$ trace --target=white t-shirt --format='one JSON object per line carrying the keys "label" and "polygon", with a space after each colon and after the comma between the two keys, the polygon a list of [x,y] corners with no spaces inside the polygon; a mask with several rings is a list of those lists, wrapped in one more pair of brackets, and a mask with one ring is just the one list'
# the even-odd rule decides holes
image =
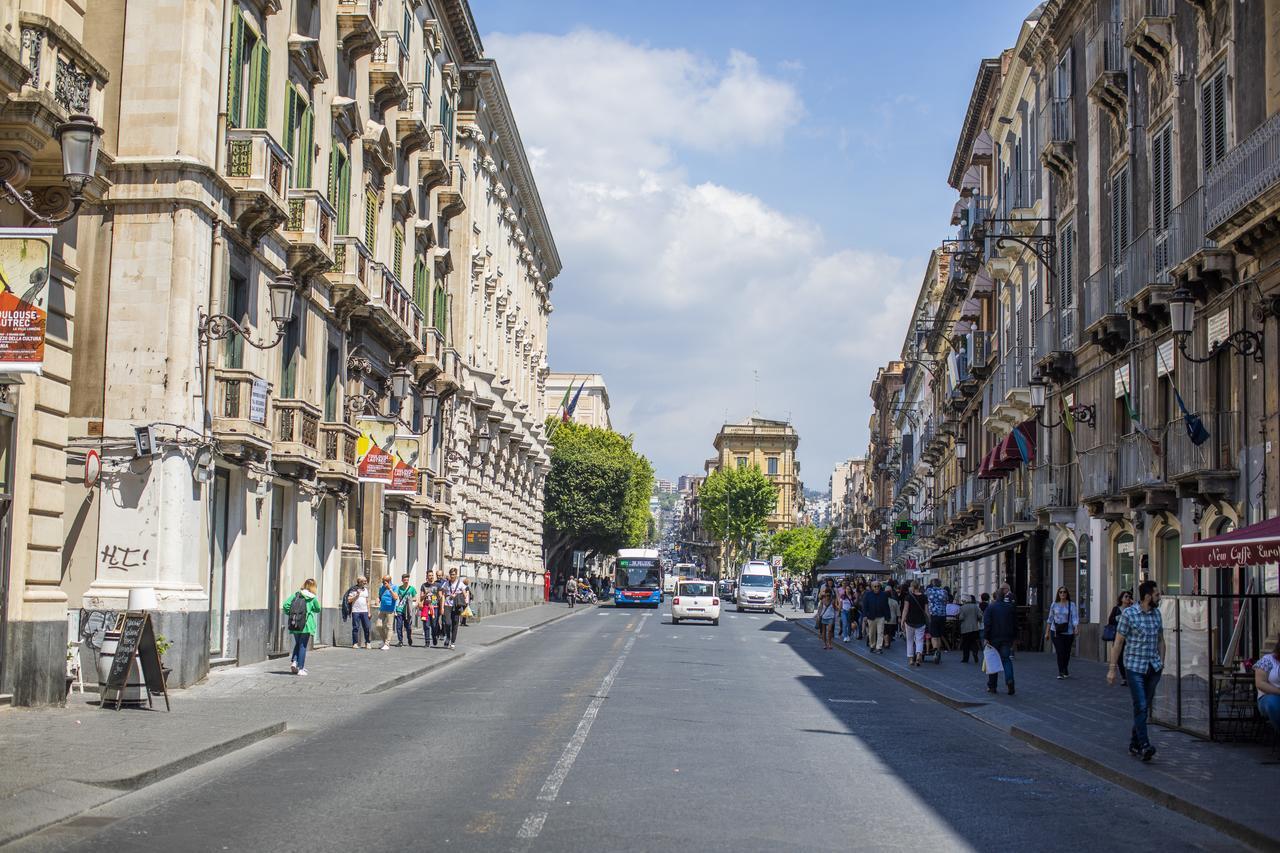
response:
{"label": "white t-shirt", "polygon": [[367,587],[359,587],[355,592],[355,597],[350,608],[352,613],[369,613],[369,592]]}
{"label": "white t-shirt", "polygon": [[1275,656],[1271,654],[1267,654],[1254,663],[1255,670],[1260,670],[1268,674],[1268,681],[1272,686],[1280,687],[1280,661],[1276,660]]}

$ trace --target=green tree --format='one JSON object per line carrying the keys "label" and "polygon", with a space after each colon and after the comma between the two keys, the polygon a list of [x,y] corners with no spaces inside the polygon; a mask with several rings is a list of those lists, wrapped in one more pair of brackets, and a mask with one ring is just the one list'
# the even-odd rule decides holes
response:
{"label": "green tree", "polygon": [[544,543],[546,566],[553,571],[573,550],[584,550],[588,555],[607,554],[621,548],[642,546],[648,531],[648,501],[654,478],[652,466],[647,459],[634,450],[632,438],[608,430],[581,424],[549,421],[551,464],[544,486]]}
{"label": "green tree", "polygon": [[778,490],[759,467],[730,467],[719,469],[708,476],[699,490],[699,502],[704,526],[711,536],[727,543],[726,567],[736,565],[755,537],[765,531],[767,518],[776,510]]}
{"label": "green tree", "polygon": [[831,545],[833,537],[833,530],[808,526],[802,526],[776,532],[769,538],[766,550],[768,554],[782,556],[785,570],[791,573],[801,575],[807,574],[817,567],[829,562],[832,557]]}

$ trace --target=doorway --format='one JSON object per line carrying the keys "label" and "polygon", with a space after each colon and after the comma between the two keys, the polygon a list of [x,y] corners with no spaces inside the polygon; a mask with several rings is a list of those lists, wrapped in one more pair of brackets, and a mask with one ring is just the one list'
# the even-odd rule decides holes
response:
{"label": "doorway", "polygon": [[210,557],[208,586],[209,604],[209,650],[212,657],[222,657],[225,653],[226,639],[225,594],[226,567],[232,545],[229,517],[230,473],[220,468],[215,471],[210,495],[211,513]]}
{"label": "doorway", "polygon": [[13,487],[12,469],[14,412],[6,406],[0,413],[0,685],[6,684],[6,648],[8,601],[10,586],[10,550],[12,517]]}
{"label": "doorway", "polygon": [[272,498],[269,540],[267,604],[268,618],[268,655],[279,655],[284,653],[285,647],[283,633],[281,589],[283,570],[284,547],[283,532],[285,497],[285,491],[282,485],[274,485],[272,489]]}

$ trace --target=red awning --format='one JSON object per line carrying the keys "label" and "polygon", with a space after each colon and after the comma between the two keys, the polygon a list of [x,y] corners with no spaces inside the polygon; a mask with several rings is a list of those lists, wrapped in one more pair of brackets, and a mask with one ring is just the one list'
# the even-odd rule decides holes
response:
{"label": "red awning", "polygon": [[1275,517],[1219,536],[1181,546],[1182,567],[1197,569],[1280,563],[1280,517]]}

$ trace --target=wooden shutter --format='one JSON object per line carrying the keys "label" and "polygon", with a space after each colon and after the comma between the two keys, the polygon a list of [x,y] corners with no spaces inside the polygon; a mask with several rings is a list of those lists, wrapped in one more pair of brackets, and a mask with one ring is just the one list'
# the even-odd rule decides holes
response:
{"label": "wooden shutter", "polygon": [[350,181],[350,165],[349,158],[346,152],[338,149],[339,165],[338,196],[336,203],[336,208],[340,233],[349,234]]}
{"label": "wooden shutter", "polygon": [[371,189],[367,189],[365,199],[365,243],[370,252],[374,252],[376,248],[378,195]]}
{"label": "wooden shutter", "polygon": [[286,83],[283,142],[286,150],[294,164],[293,177],[296,182],[299,172],[299,163],[296,140],[296,111],[297,93],[292,83]]}
{"label": "wooden shutter", "polygon": [[339,155],[339,151],[336,140],[334,140],[331,147],[330,154],[328,158],[328,173],[326,185],[326,194],[330,204],[334,206],[336,211],[337,203],[337,160]]}
{"label": "wooden shutter", "polygon": [[312,173],[314,153],[314,114],[310,104],[306,104],[299,99],[299,103],[304,103],[299,134],[299,161],[297,165],[297,171],[298,175],[297,186],[301,188],[310,188],[312,181]]}
{"label": "wooden shutter", "polygon": [[437,286],[435,290],[435,306],[433,322],[436,328],[444,335],[446,331],[446,322],[447,300],[445,289],[441,286]]}
{"label": "wooden shutter", "polygon": [[403,252],[404,236],[403,231],[399,228],[393,229],[393,252],[392,261],[393,271],[397,279],[403,282]]}
{"label": "wooden shutter", "polygon": [[1158,235],[1168,230],[1172,206],[1173,189],[1172,160],[1172,127],[1168,124],[1153,136],[1151,157],[1152,169],[1152,231]]}
{"label": "wooden shutter", "polygon": [[241,126],[243,45],[244,36],[242,15],[238,4],[233,4],[230,24],[227,96],[228,127],[237,127]]}
{"label": "wooden shutter", "polygon": [[1074,226],[1072,222],[1064,225],[1059,236],[1058,281],[1059,308],[1070,308],[1074,303]]}
{"label": "wooden shutter", "polygon": [[1112,264],[1118,266],[1123,262],[1124,252],[1131,240],[1131,217],[1129,199],[1129,170],[1127,166],[1114,174],[1111,189],[1111,250]]}
{"label": "wooden shutter", "polygon": [[1221,68],[1201,85],[1202,155],[1205,174],[1226,154],[1227,140],[1226,95],[1226,75],[1225,68]]}
{"label": "wooden shutter", "polygon": [[245,126],[262,129],[266,129],[267,117],[269,74],[269,51],[263,38],[254,35],[252,50],[252,59],[250,65],[250,84],[248,110]]}

